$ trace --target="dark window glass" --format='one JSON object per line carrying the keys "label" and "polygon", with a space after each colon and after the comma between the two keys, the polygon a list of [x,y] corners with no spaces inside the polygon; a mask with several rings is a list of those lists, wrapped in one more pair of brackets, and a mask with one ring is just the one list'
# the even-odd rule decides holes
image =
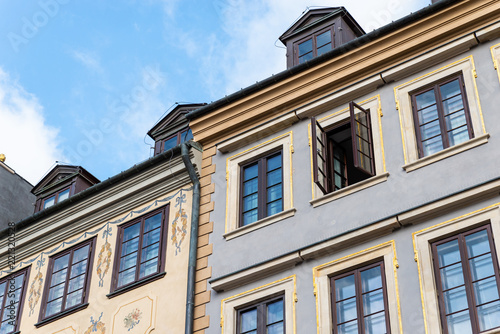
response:
{"label": "dark window glass", "polygon": [[118,263],[115,267],[113,289],[116,290],[142,280],[160,272],[163,268],[163,264],[164,252],[166,244],[162,236],[166,231],[166,208],[142,217],[130,223],[120,227],[118,244]]}
{"label": "dark window glass", "polygon": [[189,128],[182,131],[180,131],[168,138],[156,143],[158,147],[156,148],[155,149],[155,155],[159,154],[159,153],[167,151],[178,145],[182,143],[193,139],[193,135],[191,129]]}
{"label": "dark window glass", "polygon": [[433,244],[434,262],[440,304],[441,320],[445,333],[477,333],[500,327],[500,280],[497,260],[491,236],[491,230],[490,225],[459,234]]}
{"label": "dark window glass", "polygon": [[436,84],[421,91],[414,93],[412,97],[415,124],[420,157],[422,157],[438,152],[444,149],[461,143],[473,138],[473,135],[468,107],[467,107],[465,90],[462,75]]}
{"label": "dark window glass", "polygon": [[314,181],[324,194],[341,189],[345,187],[362,181],[376,175],[374,157],[371,125],[370,116],[370,111],[364,109],[352,101],[349,105],[350,109],[350,120],[326,132],[313,116],[311,121],[313,161],[313,171]]}
{"label": "dark window glass", "polygon": [[383,272],[383,263],[379,263],[336,276],[331,278],[332,292],[332,316],[334,323],[334,333],[390,333],[387,299],[385,280]]}
{"label": "dark window glass", "polygon": [[165,140],[163,144],[163,151],[165,151],[169,150],[174,147],[177,146],[178,142],[178,137],[177,135],[175,136]]}
{"label": "dark window glass", "polygon": [[282,160],[282,155],[281,151],[259,159],[242,167],[241,202],[241,220],[240,225],[244,226],[266,217],[283,211],[283,183]]}
{"label": "dark window glass", "polygon": [[56,204],[68,198],[69,198],[70,192],[70,188],[67,188],[60,191],[55,194],[44,200],[43,205],[43,209],[47,208]]}
{"label": "dark window glass", "polygon": [[44,301],[41,313],[41,320],[51,317],[86,303],[91,269],[91,256],[95,239],[92,239],[50,258],[49,265],[49,271],[46,283],[46,290],[44,296]]}
{"label": "dark window glass", "polygon": [[16,332],[19,328],[19,324],[21,317],[22,306],[24,297],[25,296],[28,277],[28,269],[26,269],[10,275],[0,280],[0,317],[1,321],[0,328],[0,333],[7,334]]}
{"label": "dark window glass", "polygon": [[332,33],[332,28],[329,29],[320,33],[315,34],[311,37],[306,40],[296,44],[296,64],[302,63],[329,51],[333,48]]}
{"label": "dark window glass", "polygon": [[259,303],[238,311],[238,328],[237,333],[240,334],[285,334],[284,301],[284,297],[279,297]]}

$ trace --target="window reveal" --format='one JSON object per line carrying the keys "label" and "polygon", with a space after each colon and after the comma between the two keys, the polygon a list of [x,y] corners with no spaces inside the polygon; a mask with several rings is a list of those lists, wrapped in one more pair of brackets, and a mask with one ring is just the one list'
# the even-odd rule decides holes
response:
{"label": "window reveal", "polygon": [[282,160],[282,152],[280,151],[259,159],[246,165],[242,166],[241,171],[242,176],[241,197],[241,213],[240,226],[244,226],[266,217],[277,213],[283,211],[283,183]]}
{"label": "window reveal", "polygon": [[311,121],[314,179],[314,181],[324,194],[341,189],[347,186],[364,180],[376,174],[375,170],[370,111],[364,109],[352,101],[349,105],[350,113],[350,119],[344,123],[339,125],[328,131],[324,130],[314,117]]}
{"label": "window reveal", "polygon": [[445,333],[477,333],[491,329],[500,327],[500,279],[498,267],[498,262],[494,249],[490,225],[462,233],[432,244],[435,274],[437,285],[442,325]]}

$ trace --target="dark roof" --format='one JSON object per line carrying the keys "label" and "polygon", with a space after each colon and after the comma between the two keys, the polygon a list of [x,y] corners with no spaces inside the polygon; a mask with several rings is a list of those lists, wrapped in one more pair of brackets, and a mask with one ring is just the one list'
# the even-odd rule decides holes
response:
{"label": "dark roof", "polygon": [[70,165],[66,164],[57,165],[49,172],[34,186],[31,192],[36,195],[44,191],[54,185],[73,176],[80,175],[89,181],[90,183],[95,184],[100,182],[98,179],[81,166]]}
{"label": "dark roof", "polygon": [[155,139],[159,133],[160,133],[171,125],[184,121],[187,123],[187,121],[184,116],[191,111],[206,105],[206,103],[176,103],[175,107],[169,112],[152,127],[147,133],[151,138]]}
{"label": "dark roof", "polygon": [[434,14],[450,5],[465,0],[441,0],[432,4],[380,28],[372,31],[319,56],[305,62],[289,68],[279,73],[222,98],[187,114],[186,118],[190,120],[195,119],[211,112],[212,111],[225,106],[238,100],[284,80],[326,61],[334,58],[346,52],[357,48],[373,41],[421,19]]}

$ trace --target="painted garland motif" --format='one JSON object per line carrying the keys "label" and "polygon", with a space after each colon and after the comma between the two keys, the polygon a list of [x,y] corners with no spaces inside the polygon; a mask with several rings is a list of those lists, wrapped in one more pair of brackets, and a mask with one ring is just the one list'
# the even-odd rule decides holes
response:
{"label": "painted garland motif", "polygon": [[43,274],[41,273],[41,269],[45,262],[45,260],[42,253],[40,260],[37,261],[37,267],[38,271],[32,282],[30,286],[29,292],[28,303],[30,311],[29,316],[34,313],[34,310],[41,296],[42,287],[43,283]]}
{"label": "painted garland motif", "polygon": [[[187,234],[187,215],[185,211],[182,207],[182,203],[186,203],[186,195],[181,192],[180,196],[176,198],[176,207],[179,206],[179,210],[177,211],[171,227],[171,231],[172,237],[171,235],[172,244],[176,247],[175,256],[181,251],[181,245]],[[178,223],[180,219],[180,225]]]}
{"label": "painted garland motif", "polygon": [[142,317],[142,312],[138,309],[137,308],[130,312],[124,319],[124,327],[129,331],[134,328],[135,325],[139,324],[140,321]]}
{"label": "painted garland motif", "polygon": [[104,245],[102,246],[100,251],[98,255],[98,261],[96,270],[99,277],[99,287],[103,287],[104,279],[105,276],[110,269],[112,252],[110,243],[108,241],[108,236],[112,236],[111,229],[108,222],[108,226],[105,229],[102,236],[106,241]]}
{"label": "painted garland motif", "polygon": [[94,320],[92,316],[91,317],[90,319],[91,325],[84,333],[85,334],[95,333],[100,334],[105,334],[106,330],[105,325],[101,320],[102,316],[103,316],[103,312],[101,312],[101,314],[98,320],[96,321]]}

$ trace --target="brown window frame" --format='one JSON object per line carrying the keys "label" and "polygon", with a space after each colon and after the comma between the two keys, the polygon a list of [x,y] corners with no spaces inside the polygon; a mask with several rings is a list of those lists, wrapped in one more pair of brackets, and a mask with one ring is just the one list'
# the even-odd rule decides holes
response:
{"label": "brown window frame", "polygon": [[[94,237],[58,253],[50,257],[46,277],[39,316],[39,322],[34,326],[39,327],[68,315],[74,313],[87,307],[90,288],[95,251],[96,237]],[[51,280],[53,275],[54,263],[57,259],[69,254],[68,263],[68,269],[73,265],[73,256],[76,250],[89,246],[89,251],[87,259],[87,264],[85,276],[85,280],[83,290],[83,295],[82,302],[66,309],[65,304],[68,292],[71,270],[67,270],[63,295],[61,310],[60,312],[47,316],[45,314],[48,302],[49,293]]]}
{"label": "brown window frame", "polygon": [[334,25],[332,25],[312,34],[305,37],[293,43],[294,55],[294,64],[297,65],[299,64],[299,45],[311,39],[312,39],[312,55],[313,53],[312,59],[316,58],[318,56],[317,53],[317,37],[328,31],[330,31],[331,43],[332,47],[331,48],[332,51],[335,47],[334,38],[335,38],[335,34]]}
{"label": "brown window frame", "polygon": [[283,306],[283,334],[286,333],[286,319],[285,294],[279,294],[253,303],[249,305],[237,309],[236,330],[236,334],[241,334],[241,314],[246,311],[253,309],[257,309],[257,327],[256,334],[263,334],[267,333],[267,305],[275,302],[281,299]]}
{"label": "brown window frame", "polygon": [[[27,267],[9,275],[5,277],[0,280],[0,284],[6,282],[6,285],[2,302],[0,306],[0,319],[3,319],[5,311],[10,311],[6,308],[5,304],[8,298],[8,295],[12,293],[10,287],[10,281],[16,277],[24,274],[24,276],[19,299],[16,318],[8,320],[8,322],[14,320],[14,330],[6,334],[19,332],[19,327],[23,309],[26,292],[29,281],[30,267]],[[1,327],[1,321],[0,324]]]}
{"label": "brown window frame", "polygon": [[330,286],[332,321],[333,334],[337,334],[338,332],[335,285],[335,280],[343,278],[351,275],[355,275],[355,293],[358,327],[358,331],[360,334],[364,333],[363,297],[361,285],[360,272],[371,269],[376,267],[380,267],[383,293],[384,299],[384,305],[385,321],[387,330],[386,333],[390,334],[391,330],[389,312],[389,308],[387,296],[387,286],[385,274],[385,265],[383,260],[357,267],[354,269],[330,276]]}
{"label": "brown window frame", "polygon": [[245,168],[257,163],[258,165],[258,204],[257,208],[258,214],[257,222],[262,219],[268,217],[267,212],[267,172],[266,168],[268,159],[271,158],[279,153],[281,157],[281,165],[282,189],[281,200],[282,212],[284,207],[284,194],[283,163],[283,149],[280,147],[279,149],[275,149],[256,159],[250,161],[240,166],[240,184],[239,217],[238,227],[245,227],[243,217],[244,211],[243,209],[244,205],[243,201],[244,193],[244,181],[243,172]]}
{"label": "brown window frame", "polygon": [[439,87],[458,79],[459,83],[462,100],[468,133],[469,135],[469,140],[474,138],[474,134],[467,97],[465,84],[464,82],[463,75],[460,71],[460,73],[449,76],[424,87],[420,88],[416,91],[410,92],[413,118],[414,122],[416,139],[418,148],[419,159],[425,157],[422,142],[422,137],[420,129],[420,125],[416,101],[416,96],[431,90],[433,90],[435,95],[438,117],[440,128],[440,134],[442,139],[443,149],[451,147],[449,141],[447,134],[449,131],[446,127],[445,117],[443,107],[443,102]]}
{"label": "brown window frame", "polygon": [[[475,302],[475,296],[469,263],[469,259],[467,256],[467,247],[465,241],[465,236],[484,230],[487,231],[494,271],[494,275],[496,278],[498,293],[500,297],[500,274],[498,257],[495,246],[491,225],[487,224],[473,229],[464,231],[433,242],[431,244],[433,259],[433,266],[435,278],[442,329],[444,334],[448,333],[442,283],[440,279],[439,266],[439,262],[437,254],[437,246],[454,240],[458,240],[460,256],[461,267],[464,278],[464,284],[466,292],[468,307],[473,333],[480,333]],[[488,329],[488,331],[500,328],[500,326],[494,328]],[[474,257],[476,258],[485,255],[481,254]],[[454,313],[464,312],[461,310]],[[493,303],[495,300],[486,303]]]}
{"label": "brown window frame", "polygon": [[56,205],[59,201],[59,195],[63,192],[67,190],[69,191],[68,195],[68,199],[72,194],[72,189],[71,185],[70,185],[54,193],[49,195],[44,198],[41,204],[41,210],[45,209],[45,207],[44,206],[46,201],[53,197],[55,197],[54,200],[54,204],[48,207],[50,207]]}
{"label": "brown window frame", "polygon": [[[335,174],[334,165],[334,141],[328,137],[340,127],[350,123],[351,135],[351,146],[352,150],[354,167],[367,176],[368,178],[376,175],[372,127],[371,122],[370,109],[365,109],[352,101],[349,104],[350,116],[348,120],[339,124],[332,128],[324,129],[314,117],[311,118],[311,143],[313,155],[313,181],[325,195],[349,185],[347,167],[344,162],[344,171],[343,178],[346,178],[345,185],[339,188],[335,186],[334,178]],[[369,169],[365,168],[358,157],[359,153],[363,155],[369,160]],[[369,152],[362,152],[359,144],[361,140],[368,142]],[[366,127],[368,139],[363,138],[360,132],[355,131],[362,126]],[[361,123],[358,115],[363,115],[366,124]],[[360,111],[356,114],[356,109]]]}
{"label": "brown window frame", "polygon": [[[145,214],[117,227],[118,228],[116,246],[111,287],[111,293],[106,296],[110,298],[136,288],[157,279],[164,277],[165,273],[165,266],[168,230],[169,205],[168,204],[160,208],[149,213]],[[144,226],[145,220],[159,213],[162,213],[161,221],[159,247],[157,268],[158,268],[156,272],[142,278],[138,278],[141,261],[141,252],[144,233]],[[140,222],[141,223],[139,235],[138,252],[138,257],[136,261],[136,268],[134,281],[119,287],[117,286],[119,274],[123,235],[126,228]]]}
{"label": "brown window frame", "polygon": [[166,138],[160,140],[155,143],[155,155],[157,155],[164,152],[164,148],[165,142],[171,139],[176,137],[177,138],[176,142],[176,146],[184,142],[182,135],[183,132],[187,132],[191,131],[191,135],[192,137],[192,133],[191,128],[187,127]]}

